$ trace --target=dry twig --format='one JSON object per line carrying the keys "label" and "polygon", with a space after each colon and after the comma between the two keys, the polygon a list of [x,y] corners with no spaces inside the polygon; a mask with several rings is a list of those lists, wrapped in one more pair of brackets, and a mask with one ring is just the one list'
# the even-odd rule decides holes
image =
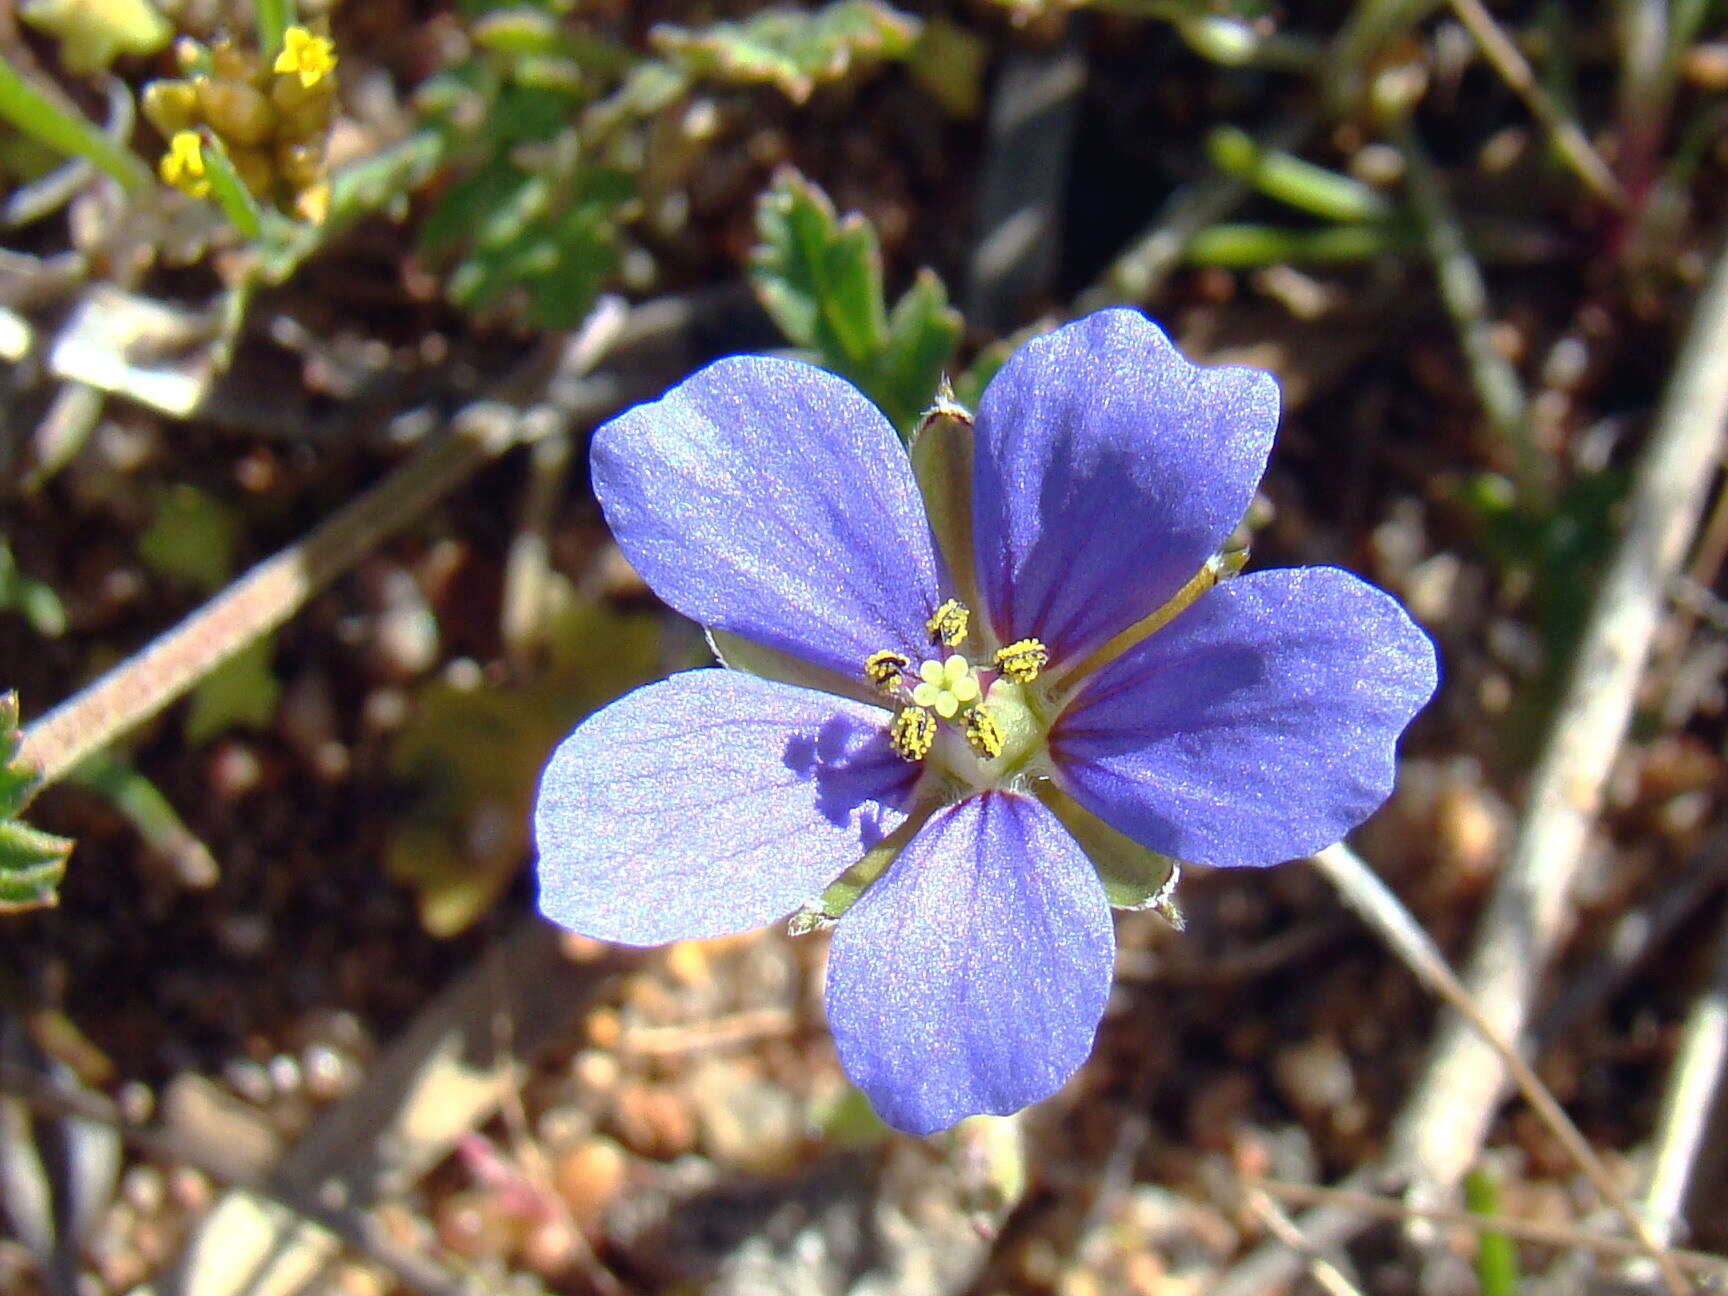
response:
{"label": "dry twig", "polygon": [[157,1162],[194,1168],[220,1184],[261,1194],[293,1217],[318,1224],[354,1251],[387,1271],[408,1290],[428,1296],[469,1296],[470,1287],[431,1257],[397,1242],[365,1214],[324,1205],[314,1195],[302,1193],[290,1185],[265,1185],[236,1182],[227,1158],[211,1154],[202,1143],[171,1128],[139,1124],[128,1119],[110,1099],[91,1091],[67,1089],[26,1068],[0,1061],[0,1091],[16,1096],[32,1109],[46,1115],[75,1118],[112,1127],[128,1143]]}
{"label": "dry twig", "polygon": [[1304,1255],[1311,1278],[1330,1296],[1361,1296],[1360,1292],[1333,1262],[1320,1252],[1282,1208],[1268,1194],[1256,1187],[1247,1196],[1248,1208],[1282,1244]]}
{"label": "dry twig", "polygon": [[1406,123],[1399,130],[1399,142],[1405,156],[1411,199],[1434,265],[1438,284],[1482,408],[1502,440],[1511,447],[1520,494],[1527,503],[1545,500],[1549,492],[1545,459],[1536,441],[1525,392],[1516,370],[1496,346],[1482,271],[1468,244],[1461,223],[1413,129]]}
{"label": "dry twig", "polygon": [[[1547,1224],[1501,1215],[1482,1215],[1460,1210],[1414,1206],[1402,1200],[1339,1188],[1261,1179],[1253,1181],[1253,1186],[1268,1195],[1294,1204],[1336,1208],[1376,1219],[1398,1222],[1416,1220],[1483,1233],[1497,1233],[1523,1241],[1560,1248],[1583,1248],[1606,1256],[1641,1257],[1644,1249],[1634,1240],[1557,1225]],[[1668,1253],[1676,1265],[1688,1272],[1728,1282],[1728,1259],[1701,1252],[1675,1250]]]}
{"label": "dry twig", "polygon": [[27,728],[19,757],[40,769],[44,785],[58,780],[85,758],[178,699],[204,676],[263,635],[283,624],[314,594],[473,471],[522,438],[526,425],[518,409],[484,402],[467,408],[446,433],[431,441],[381,483],[342,509],[302,540],[262,562],[175,627]]}
{"label": "dry twig", "polygon": [[[1404,906],[1352,850],[1340,843],[1317,854],[1312,860],[1355,911],[1362,915],[1415,975],[1465,1020],[1481,1042],[1508,1071],[1528,1102],[1603,1198],[1619,1215],[1677,1296],[1684,1296],[1688,1289],[1683,1276],[1666,1258],[1662,1244],[1531,1067],[1486,1018],[1446,962],[1442,954]],[[1405,1167],[1413,1177],[1423,1167],[1413,1164]]]}
{"label": "dry twig", "polygon": [[1728,1057],[1728,921],[1723,922],[1710,981],[1687,1014],[1653,1140],[1654,1152],[1640,1206],[1654,1234],[1666,1244],[1678,1234],[1683,1223],[1686,1193],[1704,1141],[1712,1109]]}
{"label": "dry twig", "polygon": [[[1632,489],[1627,530],[1607,571],[1582,640],[1571,680],[1532,778],[1526,813],[1484,915],[1464,980],[1470,997],[1497,1039],[1519,1041],[1524,1034],[1539,977],[1553,955],[1566,929],[1566,909],[1609,769],[1627,730],[1637,687],[1668,591],[1699,517],[1728,412],[1728,256],[1726,249],[1715,262],[1649,437]],[[1452,1191],[1476,1156],[1505,1088],[1505,1062],[1462,1015],[1449,1014],[1440,1029],[1427,1067],[1397,1123],[1394,1140],[1400,1162],[1426,1179],[1430,1198]]]}
{"label": "dry twig", "polygon": [[1540,85],[1526,60],[1479,0],[1450,0],[1451,8],[1504,81],[1519,96],[1548,133],[1552,145],[1574,172],[1603,200],[1618,207],[1625,202],[1625,193],[1607,165],[1589,142],[1578,124],[1566,115]]}

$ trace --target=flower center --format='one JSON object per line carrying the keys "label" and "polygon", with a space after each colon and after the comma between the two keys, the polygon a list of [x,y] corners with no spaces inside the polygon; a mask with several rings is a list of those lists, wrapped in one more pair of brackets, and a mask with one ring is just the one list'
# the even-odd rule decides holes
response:
{"label": "flower center", "polygon": [[[908,761],[922,761],[936,750],[939,764],[965,781],[979,786],[993,786],[1000,768],[1021,763],[1043,737],[1043,727],[1028,704],[1024,686],[1036,679],[1048,661],[1048,650],[1036,639],[1021,639],[997,651],[988,667],[975,666],[964,654],[954,651],[922,660],[914,673],[909,656],[891,649],[874,653],[864,662],[863,675],[898,706],[890,726],[890,739],[896,753]],[[947,600],[928,620],[925,628],[933,645],[954,649],[964,643],[970,626],[970,611],[956,600]]]}
{"label": "flower center", "polygon": [[970,706],[978,701],[982,692],[976,672],[964,656],[955,653],[944,660],[927,659],[919,667],[920,682],[912,689],[912,699],[915,705],[934,710],[942,719],[952,719],[963,706]]}

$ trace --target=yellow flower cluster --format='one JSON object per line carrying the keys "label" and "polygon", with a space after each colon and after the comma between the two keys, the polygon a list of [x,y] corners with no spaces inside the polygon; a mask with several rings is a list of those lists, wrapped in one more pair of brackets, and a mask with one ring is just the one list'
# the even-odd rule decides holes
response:
{"label": "yellow flower cluster", "polygon": [[168,142],[158,169],[163,181],[199,198],[209,193],[206,135],[217,138],[252,197],[305,220],[319,223],[328,211],[326,144],[334,109],[337,59],[332,41],[301,26],[290,27],[274,60],[268,64],[253,51],[224,40],[207,49],[185,40],[179,50],[186,73],[182,78],[152,81],[144,90],[143,112]]}

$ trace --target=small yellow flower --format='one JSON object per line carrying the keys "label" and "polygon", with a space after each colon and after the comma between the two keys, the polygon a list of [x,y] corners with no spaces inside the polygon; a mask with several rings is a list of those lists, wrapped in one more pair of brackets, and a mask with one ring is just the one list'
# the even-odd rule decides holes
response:
{"label": "small yellow flower", "polygon": [[207,177],[201,139],[194,130],[180,130],[172,136],[168,150],[159,161],[159,173],[164,182],[194,197],[200,198],[209,194],[211,186]]}
{"label": "small yellow flower", "polygon": [[284,44],[273,65],[273,72],[297,75],[303,89],[310,89],[332,72],[337,62],[332,41],[325,37],[315,35],[303,27],[296,25],[288,28],[284,35]]}

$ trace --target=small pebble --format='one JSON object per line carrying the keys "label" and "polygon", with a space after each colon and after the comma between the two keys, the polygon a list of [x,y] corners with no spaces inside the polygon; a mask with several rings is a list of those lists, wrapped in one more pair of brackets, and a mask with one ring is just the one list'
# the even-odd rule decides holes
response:
{"label": "small pebble", "polygon": [[633,1084],[618,1091],[611,1122],[620,1140],[628,1147],[642,1156],[657,1160],[670,1160],[694,1149],[697,1137],[695,1117],[682,1093],[668,1086]]}
{"label": "small pebble", "polygon": [[606,1209],[622,1188],[629,1174],[631,1158],[614,1140],[601,1136],[594,1136],[581,1141],[560,1156],[554,1170],[554,1180],[558,1191],[573,1219],[588,1232],[596,1232]]}
{"label": "small pebble", "polygon": [[502,1258],[512,1243],[514,1229],[492,1194],[464,1190],[451,1194],[435,1207],[435,1226],[440,1243],[451,1252],[470,1261],[496,1260]]}

